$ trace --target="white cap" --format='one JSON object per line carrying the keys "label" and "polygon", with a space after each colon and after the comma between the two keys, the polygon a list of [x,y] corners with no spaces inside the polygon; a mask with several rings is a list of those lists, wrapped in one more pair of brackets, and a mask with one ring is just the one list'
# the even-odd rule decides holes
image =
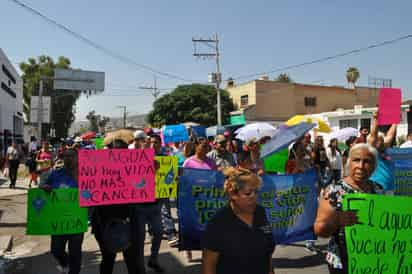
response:
{"label": "white cap", "polygon": [[75,144],[76,143],[80,143],[82,140],[82,138],[78,136],[74,139]]}
{"label": "white cap", "polygon": [[146,135],[144,131],[142,130],[136,130],[134,133],[134,138],[137,139],[142,139],[146,138]]}

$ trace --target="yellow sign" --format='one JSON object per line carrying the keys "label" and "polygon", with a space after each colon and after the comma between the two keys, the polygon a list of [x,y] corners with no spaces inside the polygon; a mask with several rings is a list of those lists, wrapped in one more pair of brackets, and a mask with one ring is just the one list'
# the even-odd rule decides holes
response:
{"label": "yellow sign", "polygon": [[156,198],[177,198],[177,187],[178,165],[178,158],[174,156],[156,156],[155,159],[159,164],[160,166],[156,173],[155,181],[156,183]]}

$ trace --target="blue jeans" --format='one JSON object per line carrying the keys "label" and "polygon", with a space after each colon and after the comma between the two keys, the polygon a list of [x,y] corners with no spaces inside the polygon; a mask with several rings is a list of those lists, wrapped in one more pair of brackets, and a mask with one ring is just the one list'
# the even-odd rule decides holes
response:
{"label": "blue jeans", "polygon": [[144,254],[144,244],[146,231],[144,226],[148,223],[151,228],[153,237],[152,239],[150,260],[156,261],[158,256],[162,238],[161,210],[161,204],[158,202],[155,203],[143,204],[136,204],[136,214],[138,229],[138,254]]}
{"label": "blue jeans", "polygon": [[[69,267],[69,274],[78,274],[80,273],[82,253],[82,245],[84,233],[79,234],[61,235],[51,235],[51,252],[58,262],[62,267]],[[69,253],[67,254],[65,249],[68,242],[68,249]]]}

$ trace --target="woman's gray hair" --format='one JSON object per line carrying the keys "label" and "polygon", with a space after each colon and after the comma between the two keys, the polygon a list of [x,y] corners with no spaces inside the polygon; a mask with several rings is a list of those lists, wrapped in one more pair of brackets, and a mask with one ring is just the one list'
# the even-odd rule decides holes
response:
{"label": "woman's gray hair", "polygon": [[373,156],[374,163],[374,167],[373,168],[372,173],[374,172],[377,166],[378,158],[378,151],[374,147],[369,144],[365,143],[359,143],[354,145],[353,145],[350,150],[348,155],[348,159],[345,167],[347,174],[349,174],[349,166],[351,159],[351,157],[354,151],[365,149]]}

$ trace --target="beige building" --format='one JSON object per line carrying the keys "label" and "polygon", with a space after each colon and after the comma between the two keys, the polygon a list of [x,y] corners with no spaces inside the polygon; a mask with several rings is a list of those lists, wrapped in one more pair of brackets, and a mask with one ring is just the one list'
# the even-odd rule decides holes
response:
{"label": "beige building", "polygon": [[378,101],[379,89],[359,87],[352,89],[334,86],[325,86],[291,83],[285,83],[269,80],[265,77],[260,79],[237,85],[233,82],[229,82],[226,88],[232,98],[238,109],[245,114],[246,120],[251,121],[284,121],[296,114],[310,114],[334,111],[338,109],[350,109],[357,105],[361,105],[364,107],[375,107]]}

